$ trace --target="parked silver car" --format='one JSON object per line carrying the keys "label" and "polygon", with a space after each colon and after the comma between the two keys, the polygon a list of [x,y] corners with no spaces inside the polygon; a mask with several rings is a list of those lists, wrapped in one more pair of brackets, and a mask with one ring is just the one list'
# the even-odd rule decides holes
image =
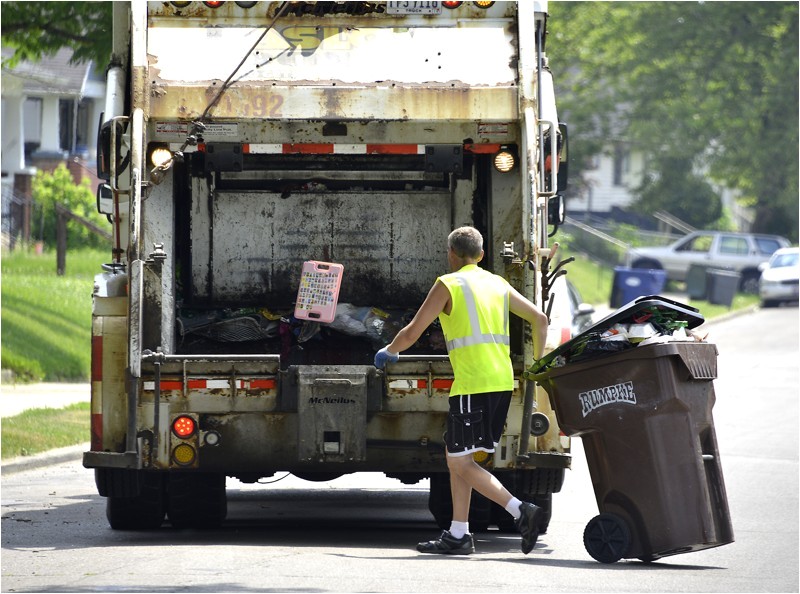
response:
{"label": "parked silver car", "polygon": [[695,231],[667,246],[657,247],[639,247],[630,249],[625,257],[627,266],[635,268],[662,269],[666,271],[668,280],[685,281],[690,267],[694,264],[735,271],[740,274],[740,291],[757,294],[760,275],[759,265],[767,261],[776,250],[791,245],[787,238],[775,235],[770,235],[713,231]]}

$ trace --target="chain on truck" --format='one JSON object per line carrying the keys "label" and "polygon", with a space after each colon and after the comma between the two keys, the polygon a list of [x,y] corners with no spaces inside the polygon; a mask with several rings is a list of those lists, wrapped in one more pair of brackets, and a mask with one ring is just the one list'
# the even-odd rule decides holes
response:
{"label": "chain on truck", "polygon": [[[107,72],[107,96],[99,130],[98,169],[105,182],[98,190],[98,208],[113,226],[112,258],[97,277],[93,294],[91,444],[83,465],[95,470],[98,492],[107,498],[107,517],[113,529],[159,527],[167,517],[174,527],[216,526],[226,518],[226,477],[249,483],[284,472],[309,480],[329,480],[351,472],[379,472],[408,484],[430,480],[429,508],[438,524],[446,528],[452,514],[443,437],[452,373],[440,328],[435,324],[399,362],[377,371],[372,359],[418,308],[436,278],[447,271],[446,237],[455,226],[474,225],[486,238],[484,267],[503,276],[547,312],[558,298],[550,286],[558,274],[547,239],[557,228],[566,176],[566,127],[559,124],[545,50],[547,2],[142,2],[114,2],[114,51]],[[516,385],[505,433],[494,455],[477,458],[515,494],[549,510],[570,464],[569,439],[560,433],[546,394],[522,376],[532,362],[531,332],[516,318],[510,332]],[[336,319],[328,324],[293,317],[303,261],[335,262],[344,265]],[[511,515],[474,493],[470,517],[473,528],[513,530]],[[551,318],[549,349],[569,337],[569,322]]]}

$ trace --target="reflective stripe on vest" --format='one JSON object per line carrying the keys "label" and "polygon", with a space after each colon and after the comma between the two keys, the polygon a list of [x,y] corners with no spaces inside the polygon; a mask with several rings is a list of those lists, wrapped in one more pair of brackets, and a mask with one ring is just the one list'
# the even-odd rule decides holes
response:
{"label": "reflective stripe on vest", "polygon": [[462,274],[453,275],[461,287],[465,303],[471,332],[469,336],[457,338],[447,341],[448,352],[463,347],[481,344],[500,344],[508,346],[510,342],[509,333],[509,295],[507,291],[504,298],[504,317],[503,334],[483,333],[481,331],[474,293],[467,280],[467,276]]}

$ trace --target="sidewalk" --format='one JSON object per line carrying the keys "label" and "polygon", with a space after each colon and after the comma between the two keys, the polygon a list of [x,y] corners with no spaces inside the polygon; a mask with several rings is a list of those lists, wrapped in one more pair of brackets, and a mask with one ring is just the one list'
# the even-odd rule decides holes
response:
{"label": "sidewalk", "polygon": [[77,402],[90,402],[91,387],[89,383],[52,383],[18,384],[3,382],[0,386],[0,417],[7,417],[19,414],[25,410],[33,408],[62,408]]}

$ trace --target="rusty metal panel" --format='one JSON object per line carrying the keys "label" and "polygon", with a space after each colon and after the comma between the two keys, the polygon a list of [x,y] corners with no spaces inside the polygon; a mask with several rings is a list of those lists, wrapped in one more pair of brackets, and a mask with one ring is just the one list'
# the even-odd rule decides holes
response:
{"label": "rusty metal panel", "polygon": [[366,460],[367,385],[368,368],[350,367],[344,368],[317,366],[301,366],[297,368],[298,398],[298,460],[305,461],[351,462]]}
{"label": "rusty metal panel", "polygon": [[[148,32],[150,118],[198,118],[218,96],[224,82],[235,72],[232,85],[221,95],[210,114],[215,118],[300,120],[307,119],[462,120],[511,121],[517,117],[517,79],[516,26],[513,18],[440,19],[435,21],[411,20],[402,27],[397,19],[355,21],[342,17],[332,20],[283,19],[259,41],[263,29],[253,26],[211,27],[212,21],[195,22],[190,26],[182,19],[154,20]],[[188,51],[174,51],[177,46]]]}
{"label": "rusty metal panel", "polygon": [[[355,86],[349,87],[273,86],[235,85],[227,90],[211,112],[215,119],[257,120],[266,119],[301,120],[330,120],[376,118],[381,120],[464,121],[508,122],[518,119],[517,91],[514,87],[416,86]],[[152,94],[149,118],[172,119],[197,119],[217,93],[217,87],[182,85],[159,86]]]}
{"label": "rusty metal panel", "polygon": [[[151,27],[148,31],[148,53],[151,81],[200,82],[225,81],[235,70],[237,83],[257,82],[302,84],[371,84],[387,81],[400,84],[457,84],[467,86],[510,86],[516,79],[515,23],[510,19],[469,21],[459,21],[446,26],[429,26],[425,23],[408,27],[396,27],[392,21],[355,27],[349,22],[281,22],[260,39],[264,29],[252,27]],[[237,72],[236,67],[246,55],[245,62]],[[187,48],[187,52],[175,51],[176,47]]]}
{"label": "rusty metal panel", "polygon": [[[207,298],[219,302],[259,303],[266,306],[284,306],[295,301],[302,263],[307,260],[329,261],[344,264],[344,271],[339,301],[364,305],[417,307],[437,277],[447,270],[445,246],[451,223],[451,198],[449,192],[413,193],[315,193],[293,195],[286,199],[277,194],[254,192],[217,192],[213,205],[209,263],[195,262],[211,278]],[[197,274],[196,294],[203,294],[203,274]]]}
{"label": "rusty metal panel", "polygon": [[115,452],[124,451],[125,439],[128,424],[127,407],[126,377],[125,370],[127,359],[127,318],[122,316],[104,316],[93,318],[93,334],[102,337],[102,373],[99,381],[93,378],[92,393],[92,415],[99,415],[102,423],[102,449]]}

